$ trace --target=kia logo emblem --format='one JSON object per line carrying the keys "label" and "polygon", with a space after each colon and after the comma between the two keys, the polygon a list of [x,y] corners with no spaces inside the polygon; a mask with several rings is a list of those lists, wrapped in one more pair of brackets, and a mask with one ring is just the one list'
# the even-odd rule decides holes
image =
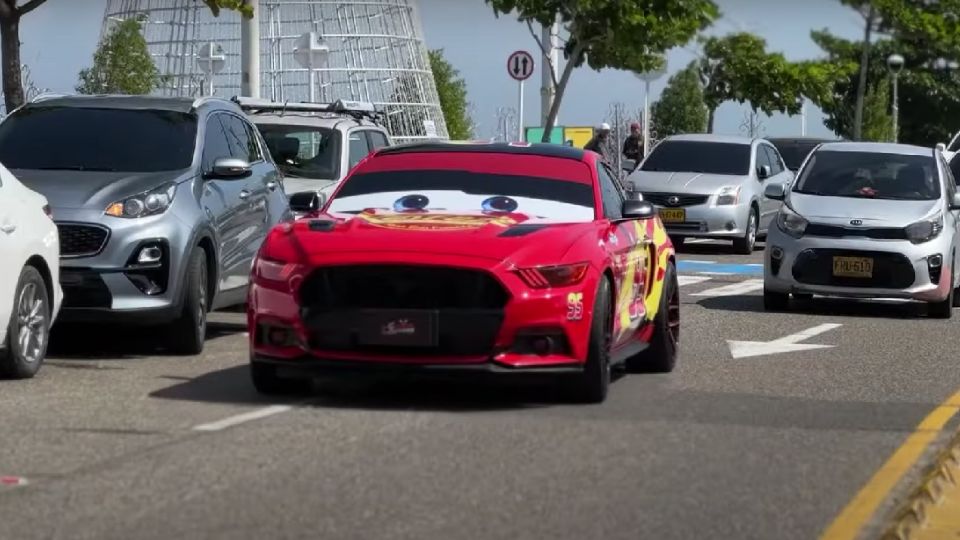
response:
{"label": "kia logo emblem", "polygon": [[680,202],[680,198],[677,196],[670,196],[667,200],[668,204],[673,205],[678,205]]}
{"label": "kia logo emblem", "polygon": [[850,224],[854,226],[859,226],[863,224],[863,221],[860,219],[854,219],[850,221]]}

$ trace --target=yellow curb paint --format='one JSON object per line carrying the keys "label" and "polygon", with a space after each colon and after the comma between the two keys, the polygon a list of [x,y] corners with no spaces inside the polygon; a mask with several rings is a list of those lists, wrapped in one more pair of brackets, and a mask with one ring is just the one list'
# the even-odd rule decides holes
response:
{"label": "yellow curb paint", "polygon": [[873,516],[892,490],[905,474],[914,466],[950,419],[954,417],[960,408],[960,391],[957,391],[927,415],[905,441],[881,467],[840,513],[821,536],[821,540],[854,540]]}

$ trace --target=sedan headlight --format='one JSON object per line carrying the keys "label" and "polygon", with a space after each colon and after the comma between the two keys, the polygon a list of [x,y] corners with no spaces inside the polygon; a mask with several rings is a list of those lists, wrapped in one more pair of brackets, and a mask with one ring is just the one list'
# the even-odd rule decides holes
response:
{"label": "sedan headlight", "polygon": [[792,237],[797,238],[802,237],[808,224],[808,221],[785,204],[783,204],[777,218],[777,223],[779,228],[785,233]]}
{"label": "sedan headlight", "polygon": [[719,206],[724,205],[736,205],[739,201],[739,197],[741,189],[741,186],[724,186],[719,190],[716,204]]}
{"label": "sedan headlight", "polygon": [[138,218],[160,214],[166,211],[172,203],[177,184],[169,183],[152,190],[110,204],[104,212],[108,215],[123,218]]}
{"label": "sedan headlight", "polygon": [[906,227],[905,231],[907,237],[912,243],[917,244],[926,242],[936,237],[942,232],[944,223],[942,213],[938,212],[934,217],[914,223]]}

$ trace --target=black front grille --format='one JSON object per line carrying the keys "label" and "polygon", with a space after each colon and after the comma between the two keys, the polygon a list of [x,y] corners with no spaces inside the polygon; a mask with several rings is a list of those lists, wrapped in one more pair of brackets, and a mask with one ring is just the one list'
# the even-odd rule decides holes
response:
{"label": "black front grille", "polygon": [[[808,249],[800,253],[794,263],[792,271],[794,277],[798,282],[811,285],[899,289],[909,288],[915,281],[915,274],[912,263],[904,255],[887,252],[828,249]],[[873,274],[871,278],[838,277],[833,275],[833,261],[835,256],[848,257],[868,257],[873,259]]]}
{"label": "black front grille", "polygon": [[813,223],[807,226],[804,234],[807,236],[836,238],[845,237],[859,237],[882,240],[907,240],[906,230],[902,228],[851,227],[847,227],[834,225],[818,224]]}
{"label": "black front grille", "polygon": [[[417,356],[450,355],[490,355],[503,318],[503,309],[510,298],[502,285],[488,273],[475,270],[440,267],[396,265],[360,265],[319,268],[306,278],[300,289],[300,297],[303,320],[309,328],[311,347],[318,350],[360,351]],[[407,347],[364,344],[363,336],[372,329],[364,327],[379,314],[405,311],[416,317],[429,315],[435,322],[435,345],[419,347]]]}
{"label": "black front grille", "polygon": [[[658,206],[677,207],[697,205],[706,203],[710,195],[669,193],[649,192],[642,192],[643,199],[653,204]],[[671,197],[677,197],[678,201],[674,202],[670,201]]]}
{"label": "black front grille", "polygon": [[80,269],[62,269],[60,275],[60,282],[63,292],[63,307],[68,308],[110,308],[112,304],[112,296],[109,289],[99,274],[92,271]]}
{"label": "black front grille", "polygon": [[109,229],[96,225],[78,224],[58,223],[61,257],[75,257],[94,256],[101,252],[109,237]]}

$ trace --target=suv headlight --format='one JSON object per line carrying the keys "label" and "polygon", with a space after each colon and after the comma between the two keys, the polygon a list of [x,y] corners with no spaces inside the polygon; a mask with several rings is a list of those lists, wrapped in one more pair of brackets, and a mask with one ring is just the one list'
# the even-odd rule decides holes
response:
{"label": "suv headlight", "polygon": [[172,203],[176,188],[176,184],[168,183],[157,188],[110,204],[105,211],[106,215],[123,218],[138,218],[160,214],[166,211]]}
{"label": "suv headlight", "polygon": [[914,244],[918,244],[926,242],[936,237],[942,232],[944,224],[942,212],[938,212],[936,215],[929,219],[917,222],[907,226],[905,230],[907,238]]}
{"label": "suv headlight", "polygon": [[777,223],[779,228],[785,233],[792,237],[797,238],[802,237],[808,224],[808,221],[785,204],[783,204],[777,218]]}
{"label": "suv headlight", "polygon": [[716,204],[719,206],[724,205],[734,205],[738,203],[741,189],[741,186],[724,186],[719,190]]}

